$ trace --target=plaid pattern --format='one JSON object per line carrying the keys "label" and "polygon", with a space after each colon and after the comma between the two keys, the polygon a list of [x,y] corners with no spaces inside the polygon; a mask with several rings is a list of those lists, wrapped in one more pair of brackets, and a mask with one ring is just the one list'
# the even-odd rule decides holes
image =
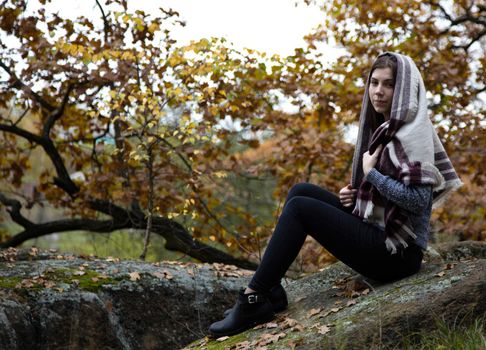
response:
{"label": "plaid pattern", "polygon": [[433,185],[433,202],[436,207],[447,194],[462,184],[449,159],[427,114],[426,90],[420,73],[410,57],[395,53],[386,52],[380,55],[394,55],[397,60],[397,73],[391,110],[390,119],[381,125],[372,134],[371,121],[378,116],[371,105],[368,89],[371,73],[368,77],[360,117],[360,126],[353,161],[352,186],[359,189],[353,214],[365,219],[370,217],[375,206],[385,207],[385,231],[387,236],[386,243],[387,247],[392,254],[396,253],[399,246],[405,247],[416,238],[405,210],[382,197],[373,185],[363,179],[362,162],[362,156],[368,149],[372,154],[380,144],[384,146],[375,168],[381,173],[386,175],[407,185]]}

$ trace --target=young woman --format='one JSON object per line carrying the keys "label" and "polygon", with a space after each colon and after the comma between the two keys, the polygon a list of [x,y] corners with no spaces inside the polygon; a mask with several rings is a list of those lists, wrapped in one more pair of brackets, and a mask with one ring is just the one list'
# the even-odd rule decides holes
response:
{"label": "young woman", "polygon": [[305,183],[295,185],[289,192],[282,212],[261,262],[246,289],[240,291],[237,302],[233,308],[227,311],[223,320],[213,323],[209,329],[211,335],[220,336],[236,334],[261,323],[270,321],[277,312],[287,308],[287,297],[280,281],[300,250],[308,233],[337,258],[364,276],[381,281],[391,281],[414,274],[420,269],[423,253],[426,248],[429,235],[429,222],[432,206],[446,194],[462,185],[427,115],[426,90],[419,71],[410,57],[395,53],[386,52],[378,56],[371,69],[366,86],[360,117],[360,125],[354,157],[351,183],[340,190],[339,197],[313,184]]}

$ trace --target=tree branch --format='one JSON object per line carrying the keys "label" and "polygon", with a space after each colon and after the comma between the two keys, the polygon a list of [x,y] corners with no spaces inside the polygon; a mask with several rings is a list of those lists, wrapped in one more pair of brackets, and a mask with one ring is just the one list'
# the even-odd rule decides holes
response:
{"label": "tree branch", "polygon": [[106,15],[103,8],[98,0],[96,0],[96,3],[100,10],[102,15],[102,17],[104,24],[104,35],[105,45],[108,41],[108,37],[109,23]]}
{"label": "tree branch", "polygon": [[[15,247],[30,239],[52,234],[77,230],[106,233],[121,229],[130,228],[142,230],[148,228],[144,213],[135,205],[130,209],[125,209],[108,201],[94,199],[89,202],[90,207],[97,211],[111,216],[112,220],[97,220],[77,218],[73,219],[57,220],[47,223],[38,224],[32,223],[20,215],[25,230],[17,234],[10,239],[0,244],[0,248]],[[235,265],[242,268],[255,270],[257,265],[246,260],[238,259],[224,252],[209,246],[193,238],[182,225],[172,220],[158,216],[154,216],[151,231],[162,236],[166,241],[165,249],[181,252],[201,261],[211,263],[215,262]],[[16,208],[10,212],[20,212],[20,202],[1,196],[0,199],[4,204]]]}
{"label": "tree branch", "polygon": [[21,226],[25,228],[29,228],[33,226],[34,224],[23,216],[20,211],[22,206],[20,202],[17,200],[13,200],[15,199],[8,198],[1,193],[0,194],[0,202],[4,204],[6,206],[12,208],[9,210],[7,209],[13,221]]}
{"label": "tree branch", "polygon": [[28,131],[13,125],[0,124],[0,131],[4,131],[12,133],[16,135],[24,138],[33,143],[36,143],[41,145],[44,141],[44,139],[43,138]]}
{"label": "tree branch", "polygon": [[34,100],[39,103],[42,107],[46,109],[47,111],[52,112],[56,109],[56,108],[49,103],[43,98],[35,92],[28,86],[23,83],[10,69],[7,65],[6,66],[0,58],[0,67],[2,67],[11,77],[14,81],[12,87],[23,90],[25,90],[34,97]]}
{"label": "tree branch", "polygon": [[42,134],[44,138],[49,138],[49,135],[52,128],[55,122],[63,115],[65,107],[68,101],[69,97],[69,95],[73,89],[75,85],[76,84],[70,84],[67,89],[64,95],[60,106],[55,109],[49,116],[45,122]]}

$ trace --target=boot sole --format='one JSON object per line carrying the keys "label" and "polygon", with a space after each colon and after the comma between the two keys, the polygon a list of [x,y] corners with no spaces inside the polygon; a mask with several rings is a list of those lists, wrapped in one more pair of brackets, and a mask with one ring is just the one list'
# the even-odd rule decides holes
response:
{"label": "boot sole", "polygon": [[243,332],[258,325],[266,323],[274,319],[276,315],[271,315],[261,320],[255,321],[254,321],[231,332],[219,333],[218,334],[210,332],[209,336],[216,338],[227,336],[235,335]]}

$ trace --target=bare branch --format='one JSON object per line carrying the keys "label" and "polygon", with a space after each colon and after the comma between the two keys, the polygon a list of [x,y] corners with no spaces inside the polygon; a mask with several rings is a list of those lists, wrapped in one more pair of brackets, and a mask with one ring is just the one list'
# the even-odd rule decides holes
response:
{"label": "bare branch", "polygon": [[104,38],[106,44],[108,41],[108,37],[109,23],[106,15],[103,8],[98,0],[96,0],[96,3],[100,10],[102,15],[102,17],[104,24]]}
{"label": "bare branch", "polygon": [[14,81],[12,87],[22,90],[26,91],[33,96],[35,101],[39,103],[42,107],[46,109],[47,111],[52,112],[56,109],[56,108],[49,103],[43,98],[26,85],[11,71],[9,67],[4,64],[2,60],[0,60],[0,67],[2,67],[11,77]]}
{"label": "bare branch", "polygon": [[15,126],[17,126],[20,122],[25,116],[30,109],[29,105],[22,114],[13,124]]}
{"label": "bare branch", "polygon": [[22,206],[20,202],[17,200],[13,200],[15,199],[8,198],[1,193],[0,194],[0,202],[4,204],[6,206],[12,208],[8,211],[13,221],[25,228],[29,228],[33,226],[34,224],[23,216],[20,211]]}
{"label": "bare branch", "polygon": [[60,106],[55,109],[49,116],[45,122],[43,130],[43,137],[48,138],[49,138],[49,134],[55,122],[63,115],[65,107],[68,101],[69,97],[69,95],[73,89],[75,85],[76,84],[70,84],[67,89],[64,95]]}
{"label": "bare branch", "polygon": [[[60,220],[39,224],[30,223],[29,227],[24,226],[25,230],[17,234],[10,239],[0,244],[0,248],[15,247],[30,239],[48,235],[55,232],[58,233],[79,230],[95,232],[106,233],[121,229],[128,228],[143,230],[147,228],[147,223],[145,219],[145,214],[135,205],[129,210],[120,207],[108,201],[98,200],[91,200],[89,204],[92,209],[111,216],[113,219],[103,220],[97,220],[78,218]],[[245,269],[256,269],[257,265],[249,261],[235,258],[228,254],[217,249],[209,246],[193,238],[185,229],[182,225],[170,219],[154,216],[151,231],[164,237],[166,241],[166,248],[170,250],[181,252],[201,261],[211,263],[215,262],[227,264],[232,264]],[[16,201],[15,206],[18,202],[18,210],[20,210],[20,202]]]}
{"label": "bare branch", "polygon": [[0,124],[0,131],[4,131],[12,133],[24,138],[33,143],[41,144],[45,141],[44,140],[43,138],[30,132],[26,130],[13,125]]}

